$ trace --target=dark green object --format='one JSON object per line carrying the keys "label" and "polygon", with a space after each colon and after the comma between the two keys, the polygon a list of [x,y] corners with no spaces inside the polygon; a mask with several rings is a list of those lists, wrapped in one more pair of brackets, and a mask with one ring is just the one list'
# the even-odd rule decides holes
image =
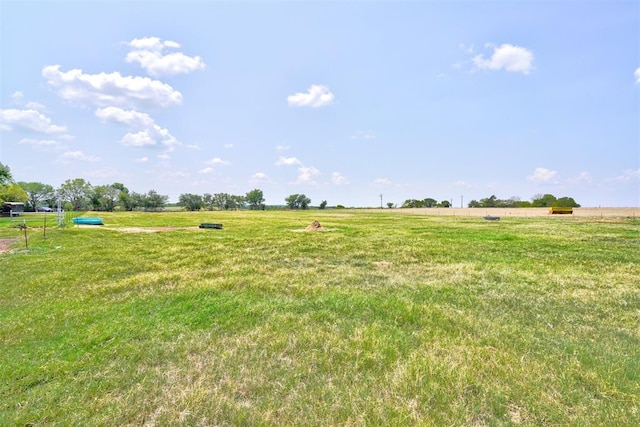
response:
{"label": "dark green object", "polygon": [[199,228],[222,229],[223,228],[223,224],[219,223],[202,223],[199,226]]}

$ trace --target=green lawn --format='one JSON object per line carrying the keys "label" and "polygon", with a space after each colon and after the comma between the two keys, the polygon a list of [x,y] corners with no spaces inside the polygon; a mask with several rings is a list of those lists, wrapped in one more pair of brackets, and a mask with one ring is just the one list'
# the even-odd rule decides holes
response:
{"label": "green lawn", "polygon": [[[25,249],[23,231],[0,224],[0,238],[17,238],[13,253],[0,254],[0,425],[597,425],[640,425],[640,221],[636,219],[512,218],[490,223],[479,218],[427,216],[337,210],[296,212],[100,213],[106,226],[53,228],[28,230],[29,250]],[[224,230],[195,229],[200,222],[222,222]],[[302,232],[316,218],[328,231]],[[158,233],[133,227],[171,227]]]}

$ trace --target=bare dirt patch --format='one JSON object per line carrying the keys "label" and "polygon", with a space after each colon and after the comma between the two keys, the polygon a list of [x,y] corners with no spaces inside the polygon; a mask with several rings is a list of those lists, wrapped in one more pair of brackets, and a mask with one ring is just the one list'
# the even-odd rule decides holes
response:
{"label": "bare dirt patch", "polygon": [[18,239],[12,238],[10,239],[0,239],[0,254],[7,253],[11,252],[11,245],[15,243]]}
{"label": "bare dirt patch", "polygon": [[376,268],[380,270],[384,270],[389,269],[393,267],[393,263],[392,262],[384,261],[377,261],[372,263]]}

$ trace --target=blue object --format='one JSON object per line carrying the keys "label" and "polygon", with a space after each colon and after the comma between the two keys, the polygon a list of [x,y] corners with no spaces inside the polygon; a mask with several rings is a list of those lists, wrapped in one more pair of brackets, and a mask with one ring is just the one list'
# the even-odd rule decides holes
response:
{"label": "blue object", "polygon": [[74,224],[83,225],[103,225],[103,220],[102,218],[94,217],[77,217],[72,219]]}

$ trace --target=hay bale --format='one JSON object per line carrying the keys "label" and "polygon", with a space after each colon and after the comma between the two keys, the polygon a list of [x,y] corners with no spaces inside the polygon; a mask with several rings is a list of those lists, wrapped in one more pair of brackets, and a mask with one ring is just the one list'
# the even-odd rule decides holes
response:
{"label": "hay bale", "polygon": [[309,231],[313,231],[324,230],[324,229],[318,220],[314,220],[309,226],[307,226],[305,230]]}

